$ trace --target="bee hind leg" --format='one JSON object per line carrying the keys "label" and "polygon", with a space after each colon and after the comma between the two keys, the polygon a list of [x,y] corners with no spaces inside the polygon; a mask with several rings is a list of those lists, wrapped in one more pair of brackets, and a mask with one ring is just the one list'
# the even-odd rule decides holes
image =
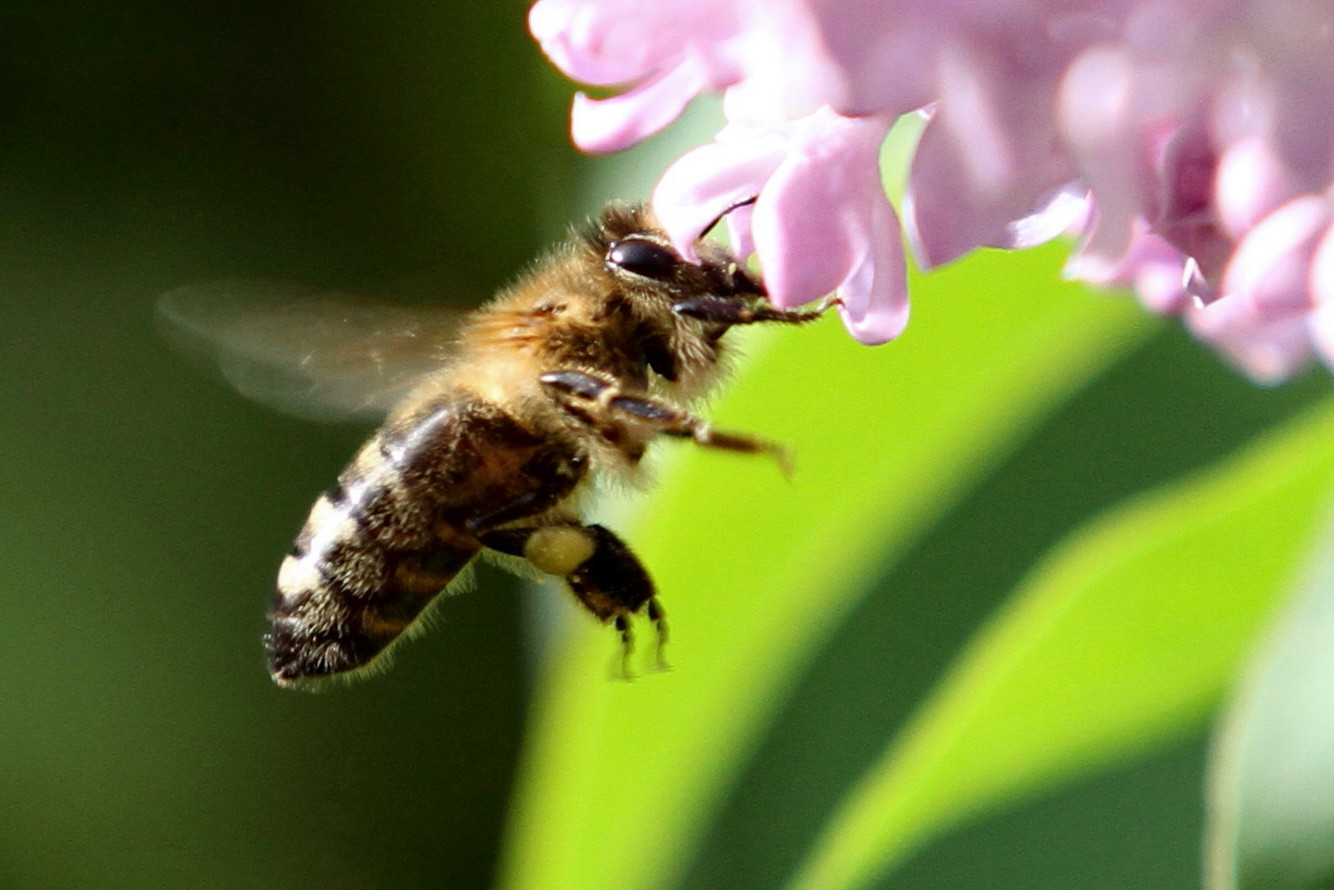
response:
{"label": "bee hind leg", "polygon": [[656,668],[664,671],[667,667],[663,653],[667,637],[667,628],[663,610],[656,598],[652,581],[643,565],[625,543],[611,531],[600,525],[565,524],[527,528],[509,528],[488,533],[480,538],[485,545],[501,552],[524,557],[543,573],[563,577],[581,604],[601,622],[613,624],[621,639],[620,676],[627,679],[633,676],[629,665],[634,646],[631,617],[643,611],[655,630],[657,639]]}

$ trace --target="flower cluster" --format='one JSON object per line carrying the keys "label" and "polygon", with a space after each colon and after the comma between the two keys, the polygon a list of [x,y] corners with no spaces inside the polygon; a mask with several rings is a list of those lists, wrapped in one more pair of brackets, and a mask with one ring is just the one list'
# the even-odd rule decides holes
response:
{"label": "flower cluster", "polygon": [[619,91],[605,98],[576,97],[571,124],[576,143],[593,152],[624,148],[668,125],[698,93],[721,91],[728,124],[712,143],[687,154],[666,172],[654,194],[654,208],[676,243],[686,250],[711,220],[743,200],[754,203],[728,217],[735,240],[758,256],[774,303],[792,307],[837,291],[847,327],[862,342],[880,343],[899,335],[908,317],[900,222],[879,184],[878,150],[893,121],[909,112],[930,116],[912,164],[901,216],[908,241],[924,267],[948,262],[979,246],[1023,248],[1070,230],[1081,239],[1070,274],[1097,283],[1132,285],[1155,311],[1176,314],[1260,381],[1282,380],[1316,355],[1334,362],[1334,5],[1322,0],[688,0],[654,4],[617,0],[539,0],[530,13],[530,28],[554,63],[578,82]]}

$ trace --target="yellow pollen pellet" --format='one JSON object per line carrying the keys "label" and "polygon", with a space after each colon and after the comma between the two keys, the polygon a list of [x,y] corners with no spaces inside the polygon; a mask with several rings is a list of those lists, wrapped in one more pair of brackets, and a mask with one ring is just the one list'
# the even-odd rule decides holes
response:
{"label": "yellow pollen pellet", "polygon": [[569,575],[592,556],[596,547],[594,536],[584,528],[576,526],[553,526],[535,530],[524,545],[524,557],[539,570],[550,575],[563,576]]}

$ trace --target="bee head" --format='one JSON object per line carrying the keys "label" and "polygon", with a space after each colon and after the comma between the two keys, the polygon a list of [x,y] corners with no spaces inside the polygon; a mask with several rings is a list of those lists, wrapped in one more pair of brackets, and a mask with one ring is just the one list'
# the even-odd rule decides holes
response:
{"label": "bee head", "polygon": [[697,247],[699,263],[689,262],[680,255],[646,206],[614,204],[606,208],[599,220],[595,241],[602,251],[602,264],[607,273],[629,290],[639,293],[659,293],[673,300],[700,296],[733,297],[749,302],[765,294],[762,282],[750,273],[726,250],[713,242],[701,241]]}

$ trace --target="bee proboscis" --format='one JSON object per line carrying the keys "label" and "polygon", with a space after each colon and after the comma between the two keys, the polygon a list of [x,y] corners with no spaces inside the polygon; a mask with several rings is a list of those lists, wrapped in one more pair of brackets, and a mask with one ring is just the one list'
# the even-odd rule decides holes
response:
{"label": "bee proboscis", "polygon": [[648,573],[627,545],[609,529],[582,521],[582,497],[599,474],[634,475],[650,443],[663,436],[689,439],[701,446],[782,457],[782,448],[757,437],[716,430],[686,407],[718,380],[726,365],[725,333],[734,326],[758,323],[801,324],[815,319],[823,310],[783,310],[769,304],[761,281],[716,243],[700,241],[697,262],[686,262],[645,207],[614,204],[497,297],[459,322],[431,309],[370,309],[342,298],[311,296],[288,300],[263,294],[221,298],[236,285],[181,289],[164,297],[159,310],[168,330],[206,352],[242,392],[290,411],[320,417],[388,412],[387,418],[313,507],[291,553],[281,562],[265,642],[271,676],[280,685],[297,685],[382,664],[392,645],[419,624],[424,611],[480,552],[506,554],[565,581],[587,612],[618,629],[625,659],[631,648],[631,616],[643,613],[664,640],[664,615]]}

